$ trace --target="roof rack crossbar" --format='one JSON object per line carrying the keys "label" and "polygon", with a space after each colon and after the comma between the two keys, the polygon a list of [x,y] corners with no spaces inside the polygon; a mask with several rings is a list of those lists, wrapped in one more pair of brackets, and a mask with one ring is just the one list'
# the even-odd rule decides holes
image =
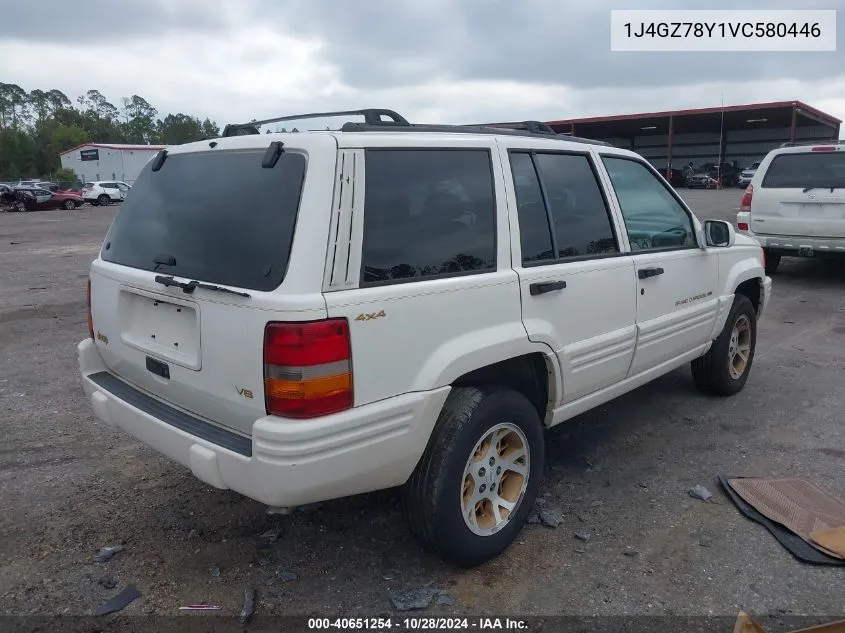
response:
{"label": "roof rack crossbar", "polygon": [[[278,122],[317,118],[353,115],[362,115],[366,124],[371,125],[402,126],[411,125],[405,118],[393,110],[381,108],[364,109],[340,111],[322,112],[288,115],[240,124],[232,124],[225,126],[222,136],[233,136],[239,133],[257,134],[259,126]],[[391,121],[385,121],[384,117],[391,119]]]}

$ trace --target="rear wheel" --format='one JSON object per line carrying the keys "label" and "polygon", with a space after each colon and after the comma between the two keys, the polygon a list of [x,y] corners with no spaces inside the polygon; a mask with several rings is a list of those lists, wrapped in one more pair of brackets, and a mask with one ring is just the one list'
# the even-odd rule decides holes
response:
{"label": "rear wheel", "polygon": [[775,273],[780,265],[782,256],[779,254],[774,254],[768,251],[765,251],[765,273],[770,274]]}
{"label": "rear wheel", "polygon": [[73,200],[68,200],[63,203],[63,208],[67,210],[73,210],[77,207],[77,203]]}
{"label": "rear wheel", "polygon": [[522,528],[534,502],[543,465],[544,441],[541,422],[533,405],[521,394],[506,388],[466,388],[454,388],[448,398],[423,456],[403,490],[403,506],[412,531],[422,544],[449,562],[466,567],[478,565],[496,556],[508,547]]}
{"label": "rear wheel", "polygon": [[106,206],[109,205],[110,201],[111,201],[108,195],[104,194],[101,194],[97,199],[98,204],[102,206]]}
{"label": "rear wheel", "polygon": [[691,366],[694,383],[699,390],[709,395],[728,396],[739,392],[746,383],[753,361],[756,344],[756,313],[753,305],[746,295],[736,294],[732,308],[721,334],[713,343],[710,350],[704,356],[692,361]]}

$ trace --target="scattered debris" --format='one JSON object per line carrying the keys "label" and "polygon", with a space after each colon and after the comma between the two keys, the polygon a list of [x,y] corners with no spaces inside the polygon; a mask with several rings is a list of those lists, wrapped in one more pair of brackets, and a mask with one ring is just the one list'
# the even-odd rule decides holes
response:
{"label": "scattered debris", "polygon": [[705,535],[701,534],[703,535],[699,535],[699,545],[703,547],[711,547],[712,545],[712,541],[709,536]]}
{"label": "scattered debris", "polygon": [[648,485],[646,483],[642,482],[641,481],[638,485],[640,488],[647,489],[648,487]]}
{"label": "scattered debris", "polygon": [[531,511],[528,516],[526,523],[531,525],[540,524],[541,522],[540,513],[539,509],[535,507]]}
{"label": "scattered debris", "polygon": [[535,501],[535,506],[543,506],[547,503],[547,499],[543,497],[538,497]]}
{"label": "scattered debris", "polygon": [[197,529],[191,529],[187,536],[189,540],[195,539],[199,537],[199,533]]}
{"label": "scattered debris", "polygon": [[239,623],[243,626],[247,624],[254,613],[255,605],[256,592],[254,588],[248,588],[244,590],[244,603],[239,618]]}
{"label": "scattered debris", "polygon": [[104,588],[109,589],[113,589],[117,586],[117,582],[114,578],[107,576],[102,576],[98,581],[98,585]]}
{"label": "scattered debris", "polygon": [[94,614],[97,615],[104,615],[119,611],[141,596],[137,588],[133,585],[128,585],[124,590],[114,597],[96,608]]}
{"label": "scattered debris", "polygon": [[549,508],[542,508],[539,513],[539,519],[541,524],[554,529],[563,523],[563,516],[559,511]]}
{"label": "scattered debris", "polygon": [[271,543],[277,541],[281,534],[281,530],[278,528],[271,528],[258,537],[263,541]]}
{"label": "scattered debris", "polygon": [[573,536],[577,539],[585,542],[590,540],[592,535],[588,532],[576,532]]}
{"label": "scattered debris", "polygon": [[603,501],[599,500],[597,500],[590,503],[591,508],[592,507],[599,507],[603,505]]}
{"label": "scattered debris", "polygon": [[211,604],[192,604],[194,605],[180,606],[178,610],[185,611],[195,611],[216,610],[220,610],[223,608],[219,605]]}
{"label": "scattered debris", "polygon": [[583,548],[577,547],[573,549],[575,553],[583,554],[587,552],[587,550]]}
{"label": "scattered debris", "polygon": [[220,576],[220,569],[217,567],[212,567],[208,569],[212,577],[216,578]]}
{"label": "scattered debris", "polygon": [[108,561],[115,555],[124,549],[123,546],[118,545],[116,546],[109,546],[101,548],[98,553],[94,557],[94,561],[99,563],[103,563]]}
{"label": "scattered debris", "polygon": [[456,600],[450,593],[443,591],[438,594],[436,601],[436,604],[442,606],[453,606],[456,604]]}
{"label": "scattered debris", "polygon": [[423,587],[393,594],[391,597],[391,601],[395,609],[399,611],[407,611],[427,608],[431,604],[438,592],[430,587]]}
{"label": "scattered debris", "polygon": [[639,555],[639,553],[636,549],[628,548],[621,553],[626,556],[631,557],[635,557]]}
{"label": "scattered debris", "polygon": [[689,489],[688,494],[692,497],[703,501],[707,501],[711,499],[713,495],[704,485],[698,484]]}
{"label": "scattered debris", "polygon": [[298,575],[293,572],[285,570],[278,570],[275,575],[278,580],[282,582],[290,582],[298,580]]}
{"label": "scattered debris", "polygon": [[389,569],[382,572],[382,578],[387,581],[391,581],[395,579],[398,573],[396,569]]}

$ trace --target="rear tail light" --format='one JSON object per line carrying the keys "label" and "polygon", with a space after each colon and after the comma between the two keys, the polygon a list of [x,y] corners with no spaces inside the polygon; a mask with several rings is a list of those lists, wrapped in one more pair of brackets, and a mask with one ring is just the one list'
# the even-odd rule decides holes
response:
{"label": "rear tail light", "polygon": [[836,146],[815,146],[810,150],[813,152],[832,152],[836,150]]}
{"label": "rear tail light", "polygon": [[353,407],[353,392],[350,335],[346,319],[331,319],[321,321],[297,323],[271,322],[265,327],[264,346],[265,407],[268,414],[291,418],[310,418],[338,412]]}
{"label": "rear tail light", "polygon": [[93,321],[91,307],[91,282],[90,277],[87,282],[87,317],[89,333],[90,337],[94,339],[94,334]]}
{"label": "rear tail light", "polygon": [[751,208],[753,193],[753,185],[748,185],[741,200],[740,207],[739,211],[744,212],[749,212]]}
{"label": "rear tail light", "polygon": [[748,231],[749,227],[748,223],[742,222],[737,223],[738,230],[743,231]]}

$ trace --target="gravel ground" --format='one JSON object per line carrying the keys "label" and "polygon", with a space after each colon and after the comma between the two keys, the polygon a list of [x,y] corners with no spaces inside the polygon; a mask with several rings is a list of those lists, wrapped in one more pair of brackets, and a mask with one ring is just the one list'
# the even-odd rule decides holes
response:
{"label": "gravel ground", "polygon": [[[843,267],[815,261],[785,260],[775,280],[772,303],[761,322],[755,365],[745,390],[731,399],[711,399],[696,393],[686,367],[557,428],[549,436],[547,476],[541,492],[545,507],[560,510],[564,521],[555,529],[529,524],[515,545],[495,561],[475,570],[458,570],[423,552],[407,533],[393,491],[331,502],[285,517],[267,515],[263,506],[236,494],[212,489],[126,435],[94,420],[77,375],[75,344],[85,336],[85,282],[88,267],[116,209],[86,207],[80,210],[0,215],[0,413],[3,423],[0,469],[0,614],[85,615],[132,582],[143,594],[122,613],[173,615],[180,605],[214,601],[228,614],[238,614],[247,585],[258,589],[257,614],[395,614],[390,598],[405,590],[424,587],[447,591],[455,605],[431,604],[430,614],[643,615],[735,616],[740,609],[763,615],[845,616],[845,570],[797,563],[763,528],[743,518],[718,487],[717,473],[806,477],[844,497],[845,440],[841,420],[845,347],[845,273]],[[733,218],[741,191],[682,191],[701,218]],[[126,548],[105,564],[92,562],[100,547],[119,544]],[[715,494],[713,504],[694,500],[686,490],[703,483]],[[279,539],[258,537],[275,527]],[[573,536],[583,531],[592,535],[585,542]]]}

